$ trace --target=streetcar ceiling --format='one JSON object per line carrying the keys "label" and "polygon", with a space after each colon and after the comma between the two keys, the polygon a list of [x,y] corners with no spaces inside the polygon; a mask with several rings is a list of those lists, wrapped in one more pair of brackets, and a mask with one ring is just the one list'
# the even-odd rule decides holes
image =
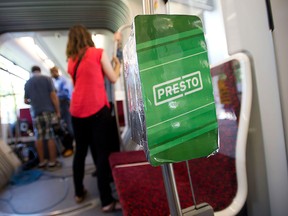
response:
{"label": "streetcar ceiling", "polygon": [[[28,54],[18,38],[23,37],[32,37],[37,45],[39,45],[49,58],[65,72],[66,66],[65,50],[67,41],[67,33],[70,27],[75,24],[82,24],[91,29],[94,34],[101,34],[113,39],[113,33],[122,26],[130,22],[130,10],[127,5],[127,1],[115,0],[68,0],[4,0],[0,0],[0,54],[29,71],[32,65],[41,63]],[[43,71],[48,74],[48,67]],[[107,46],[107,43],[102,46]]]}

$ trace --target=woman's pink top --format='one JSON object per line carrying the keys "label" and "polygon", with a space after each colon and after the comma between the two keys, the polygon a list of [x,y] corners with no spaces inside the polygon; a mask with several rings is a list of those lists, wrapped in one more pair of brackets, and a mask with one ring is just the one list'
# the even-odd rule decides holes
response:
{"label": "woman's pink top", "polygon": [[[70,106],[70,111],[72,116],[80,118],[88,117],[98,112],[102,108],[106,105],[109,107],[109,104],[105,88],[104,74],[102,68],[101,64],[101,60],[103,49],[98,49],[94,47],[89,47],[86,51],[79,65],[77,70],[75,83]],[[68,72],[73,80],[75,67],[78,60],[77,57],[74,62],[70,57],[68,60]]]}

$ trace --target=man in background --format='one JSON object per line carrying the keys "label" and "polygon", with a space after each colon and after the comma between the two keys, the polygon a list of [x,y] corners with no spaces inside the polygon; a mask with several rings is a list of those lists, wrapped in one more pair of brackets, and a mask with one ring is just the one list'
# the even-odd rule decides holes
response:
{"label": "man in background", "polygon": [[[31,105],[31,114],[33,121],[34,130],[36,139],[36,147],[38,155],[39,161],[38,168],[44,168],[48,167],[48,169],[53,170],[61,167],[61,163],[57,159],[57,149],[55,141],[55,138],[52,126],[53,122],[57,121],[61,117],[59,103],[53,83],[52,79],[50,77],[42,75],[40,67],[34,65],[31,70],[32,72],[32,76],[26,83],[24,89],[25,90],[24,97],[24,102]],[[48,147],[49,159],[47,160],[44,153],[44,141],[47,141]]]}
{"label": "man in background", "polygon": [[50,71],[56,90],[60,105],[60,109],[61,115],[62,124],[64,124],[65,132],[64,134],[60,136],[60,139],[64,148],[63,152],[62,153],[63,157],[68,157],[72,155],[73,153],[73,130],[71,120],[71,116],[69,111],[71,95],[72,84],[63,76],[60,75],[59,72],[58,68],[55,66],[50,69]]}

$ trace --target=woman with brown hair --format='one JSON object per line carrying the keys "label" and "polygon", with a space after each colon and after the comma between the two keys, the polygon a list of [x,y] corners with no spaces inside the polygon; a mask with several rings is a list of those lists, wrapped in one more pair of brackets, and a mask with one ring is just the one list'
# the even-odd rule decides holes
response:
{"label": "woman with brown hair", "polygon": [[75,200],[78,204],[83,201],[87,192],[83,184],[85,168],[85,160],[89,146],[92,157],[97,169],[98,188],[103,212],[109,212],[114,210],[121,209],[120,203],[113,198],[110,182],[112,176],[108,158],[111,151],[112,144],[109,141],[110,130],[112,122],[109,106],[109,102],[107,97],[104,80],[105,75],[113,84],[117,81],[120,71],[120,63],[117,57],[113,57],[114,69],[107,55],[103,49],[96,48],[89,32],[83,25],[76,25],[71,27],[69,32],[66,53],[68,60],[68,72],[74,80],[74,88],[71,101],[70,109],[76,144],[76,150],[73,162],[73,176],[75,192]]}

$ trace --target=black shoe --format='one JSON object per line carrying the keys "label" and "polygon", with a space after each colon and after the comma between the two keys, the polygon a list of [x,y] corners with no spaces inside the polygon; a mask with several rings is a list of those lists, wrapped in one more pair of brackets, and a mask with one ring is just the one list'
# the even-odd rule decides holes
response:
{"label": "black shoe", "polygon": [[54,171],[61,168],[62,166],[61,162],[57,161],[53,162],[49,162],[47,167],[48,169],[48,171]]}

